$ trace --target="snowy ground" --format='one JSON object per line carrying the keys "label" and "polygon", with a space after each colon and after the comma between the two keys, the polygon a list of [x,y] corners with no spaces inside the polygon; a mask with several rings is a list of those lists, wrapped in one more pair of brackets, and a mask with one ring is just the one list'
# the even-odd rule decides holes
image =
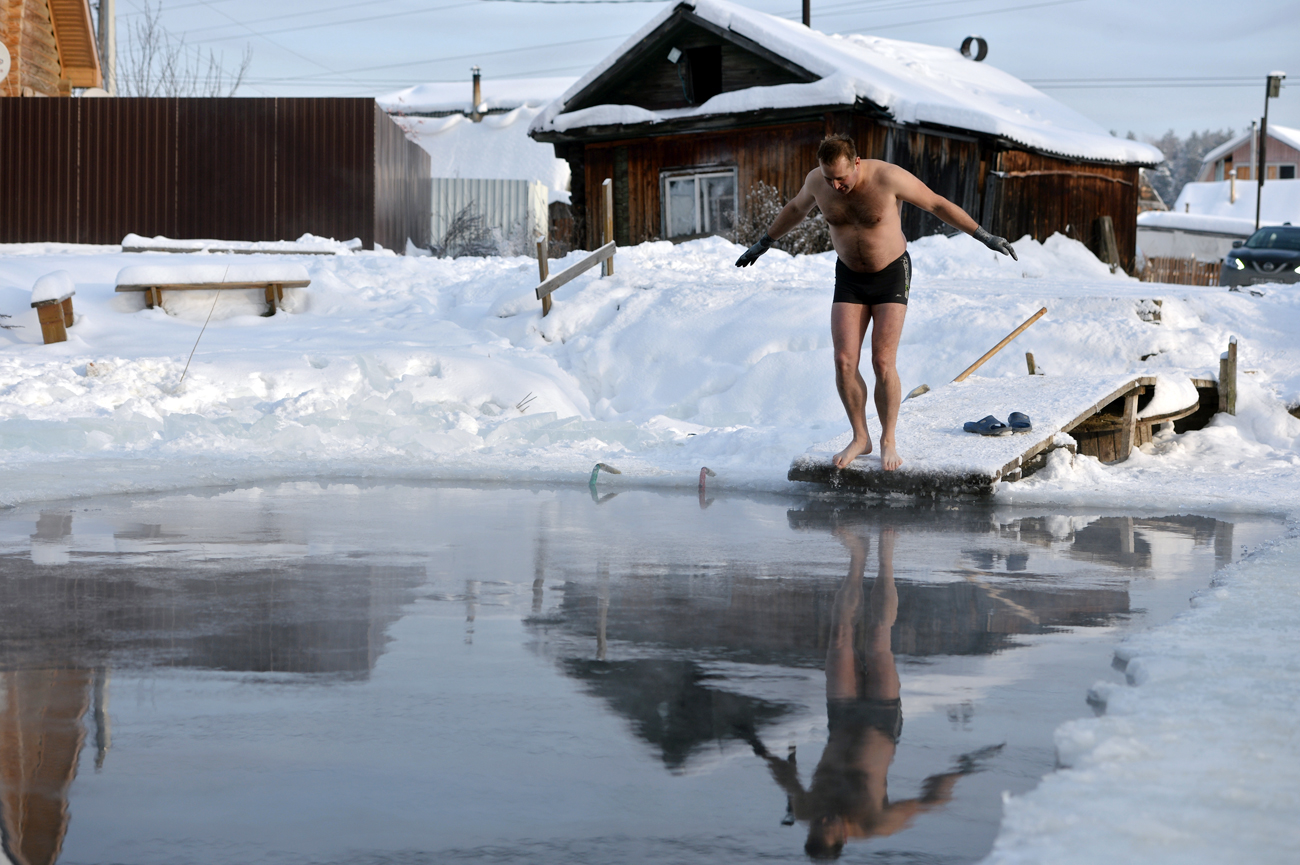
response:
{"label": "snowy ground", "polygon": [[[287,313],[263,319],[261,291],[166,295],[167,313],[111,290],[120,268],[227,262],[221,255],[121,254],[116,248],[37,244],[0,247],[0,311],[22,328],[0,331],[0,503],[283,477],[353,476],[581,482],[598,459],[623,470],[601,484],[693,485],[702,465],[713,468],[722,487],[783,490],[790,459],[846,427],[833,382],[828,318],[834,259],[769,253],[752,269],[733,268],[739,247],[712,238],[683,244],[651,243],[620,251],[612,279],[589,273],[557,291],[552,315],[540,318],[534,260],[410,258],[371,252],[333,256],[239,256],[239,264],[301,263],[312,286],[286,292]],[[1046,470],[997,493],[1005,502],[1194,510],[1300,512],[1300,422],[1286,411],[1300,402],[1300,290],[1265,285],[1262,298],[1221,289],[1144,284],[1110,272],[1079,244],[1057,236],[1043,244],[1018,241],[1019,263],[996,256],[969,238],[932,237],[912,244],[915,278],[899,364],[904,388],[946,382],[1042,305],[1050,312],[979,373],[986,377],[1024,375],[1025,350],[1048,375],[1150,373],[1213,376],[1230,335],[1241,343],[1239,415],[1218,417],[1205,430],[1161,438],[1118,467],[1056,453]],[[1300,697],[1293,624],[1300,612],[1295,539],[1238,567],[1192,614],[1129,648],[1149,677],[1143,686],[1111,697],[1112,712],[1061,731],[1062,753],[1076,765],[1010,805],[996,861],[1019,862],[1111,861],[1139,848],[1145,861],[1190,861],[1182,853],[1237,850],[1243,838],[1258,838],[1258,861],[1273,861],[1296,802],[1297,743],[1273,701]],[[77,281],[77,321],[65,344],[43,347],[29,292],[37,277],[62,268]],[[1182,801],[1223,818],[1147,823],[1119,817],[1136,800],[1154,812]],[[1159,324],[1138,316],[1150,298],[1163,300]],[[211,318],[182,385],[186,359],[211,309]],[[1254,622],[1242,610],[1267,601],[1270,616]],[[1230,678],[1207,692],[1203,678],[1221,671]],[[1271,759],[1251,763],[1251,746]]]}

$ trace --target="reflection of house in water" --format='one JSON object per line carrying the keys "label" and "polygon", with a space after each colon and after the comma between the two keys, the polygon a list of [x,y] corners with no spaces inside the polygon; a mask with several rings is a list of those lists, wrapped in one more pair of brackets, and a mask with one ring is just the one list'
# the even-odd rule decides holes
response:
{"label": "reflection of house in water", "polygon": [[[693,750],[726,739],[740,739],[796,710],[794,706],[743,696],[707,668],[712,660],[820,670],[826,657],[834,595],[848,557],[804,565],[787,577],[761,576],[734,566],[698,567],[665,574],[660,566],[613,580],[566,581],[562,602],[553,615],[531,621],[543,652],[556,656],[562,669],[630,721],[637,735],[653,745],[669,768],[682,768]],[[1195,517],[1142,520],[1119,518],[1093,519],[1085,525],[1054,524],[1051,518],[1018,520],[1002,526],[974,507],[949,512],[827,506],[815,502],[787,514],[792,528],[825,531],[844,525],[870,532],[885,519],[905,537],[911,530],[937,539],[932,562],[904,562],[896,552],[896,565],[931,570],[944,581],[897,580],[899,609],[892,635],[893,653],[906,657],[989,654],[1015,647],[1019,637],[1075,626],[1100,625],[1130,612],[1129,594],[1123,582],[1129,571],[1153,566],[1150,537],[1178,536],[1200,545],[1213,544],[1218,558],[1231,555],[1231,524]],[[1075,580],[1026,571],[1034,547],[1050,547],[1053,555],[1084,561],[1120,578]],[[616,661],[604,661],[604,645],[617,643]],[[578,647],[602,648],[583,658],[573,656]]]}
{"label": "reflection of house in water", "polygon": [[[109,748],[106,684],[108,668],[167,666],[234,671],[325,674],[351,679],[368,677],[387,642],[385,631],[425,578],[424,567],[375,567],[362,562],[293,558],[281,567],[247,570],[239,557],[187,562],[174,568],[126,564],[101,554],[80,558],[70,547],[72,517],[58,514],[41,514],[29,555],[0,555],[0,835],[5,853],[15,865],[47,865],[57,859],[69,821],[67,798],[88,727],[94,730],[97,769]],[[156,525],[116,534],[119,542],[150,540],[162,552],[168,536]]]}

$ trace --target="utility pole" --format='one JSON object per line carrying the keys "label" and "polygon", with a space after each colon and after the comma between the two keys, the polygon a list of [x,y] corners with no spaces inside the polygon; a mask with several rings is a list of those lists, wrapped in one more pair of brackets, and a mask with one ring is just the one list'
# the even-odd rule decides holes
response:
{"label": "utility pole", "polygon": [[802,0],[802,21],[803,25],[810,28],[811,8],[811,0]]}
{"label": "utility pole", "polygon": [[1268,75],[1267,80],[1264,113],[1260,128],[1258,150],[1258,179],[1255,224],[1255,229],[1259,230],[1262,199],[1262,192],[1264,185],[1267,166],[1266,158],[1267,148],[1267,122],[1269,99],[1278,97],[1280,93],[1281,82],[1286,76],[1285,72],[1275,71]]}
{"label": "utility pole", "polygon": [[98,30],[97,37],[103,80],[103,88],[111,96],[117,96],[116,75],[116,38],[115,15],[115,0],[99,0]]}

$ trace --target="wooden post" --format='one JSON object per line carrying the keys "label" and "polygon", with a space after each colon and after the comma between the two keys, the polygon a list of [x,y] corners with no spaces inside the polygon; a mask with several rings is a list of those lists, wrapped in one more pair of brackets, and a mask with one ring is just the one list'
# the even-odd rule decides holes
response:
{"label": "wooden post", "polygon": [[[608,178],[603,181],[603,197],[604,205],[602,239],[602,246],[614,241],[613,186],[612,178]],[[612,276],[614,272],[614,264],[612,256],[602,264],[602,276]]]}
{"label": "wooden post", "polygon": [[70,297],[63,300],[61,305],[65,328],[73,326],[74,318],[72,298]]}
{"label": "wooden post", "polygon": [[1124,398],[1124,411],[1120,436],[1120,448],[1115,461],[1124,461],[1130,456],[1136,436],[1137,408],[1138,396],[1144,392],[1145,388],[1138,387],[1128,392]]}
{"label": "wooden post", "polygon": [[47,345],[66,341],[67,338],[62,304],[58,301],[53,301],[36,306],[42,332],[43,342]]}
{"label": "wooden post", "polygon": [[1028,370],[1028,374],[1032,376],[1036,374],[1036,364],[1032,352],[1026,352],[1026,359]]}
{"label": "wooden post", "polygon": [[1219,391],[1219,402],[1218,411],[1235,415],[1237,392],[1237,341],[1235,335],[1230,338],[1228,350],[1221,355],[1218,391]]}
{"label": "wooden post", "polygon": [[[548,253],[548,239],[544,236],[540,236],[536,244],[539,275],[539,284],[545,282],[549,276]],[[549,293],[541,298],[543,318],[548,315],[552,306],[552,301]]]}
{"label": "wooden post", "polygon": [[1115,235],[1113,219],[1109,215],[1098,217],[1097,222],[1098,231],[1100,235],[1100,243],[1103,260],[1110,266],[1112,272],[1116,271],[1120,264],[1118,247]]}

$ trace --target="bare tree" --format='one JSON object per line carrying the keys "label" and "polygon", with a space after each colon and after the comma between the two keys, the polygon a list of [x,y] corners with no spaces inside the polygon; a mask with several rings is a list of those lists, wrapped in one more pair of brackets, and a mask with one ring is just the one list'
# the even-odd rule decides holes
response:
{"label": "bare tree", "polygon": [[[760,181],[748,191],[740,217],[728,239],[742,245],[752,245],[760,238],[783,208],[786,202],[776,188]],[[792,254],[815,254],[832,250],[828,226],[819,209],[815,208],[812,213],[787,234],[775,242],[775,247]]]}
{"label": "bare tree", "polygon": [[161,25],[161,0],[156,7],[146,1],[141,18],[136,20],[129,33],[128,51],[119,58],[117,69],[117,92],[123,96],[151,97],[158,96],[181,97],[232,97],[242,83],[252,60],[252,47],[245,46],[238,69],[227,70],[224,64],[224,55],[217,55],[209,48],[205,58],[203,50],[186,45],[184,36],[176,36]]}

